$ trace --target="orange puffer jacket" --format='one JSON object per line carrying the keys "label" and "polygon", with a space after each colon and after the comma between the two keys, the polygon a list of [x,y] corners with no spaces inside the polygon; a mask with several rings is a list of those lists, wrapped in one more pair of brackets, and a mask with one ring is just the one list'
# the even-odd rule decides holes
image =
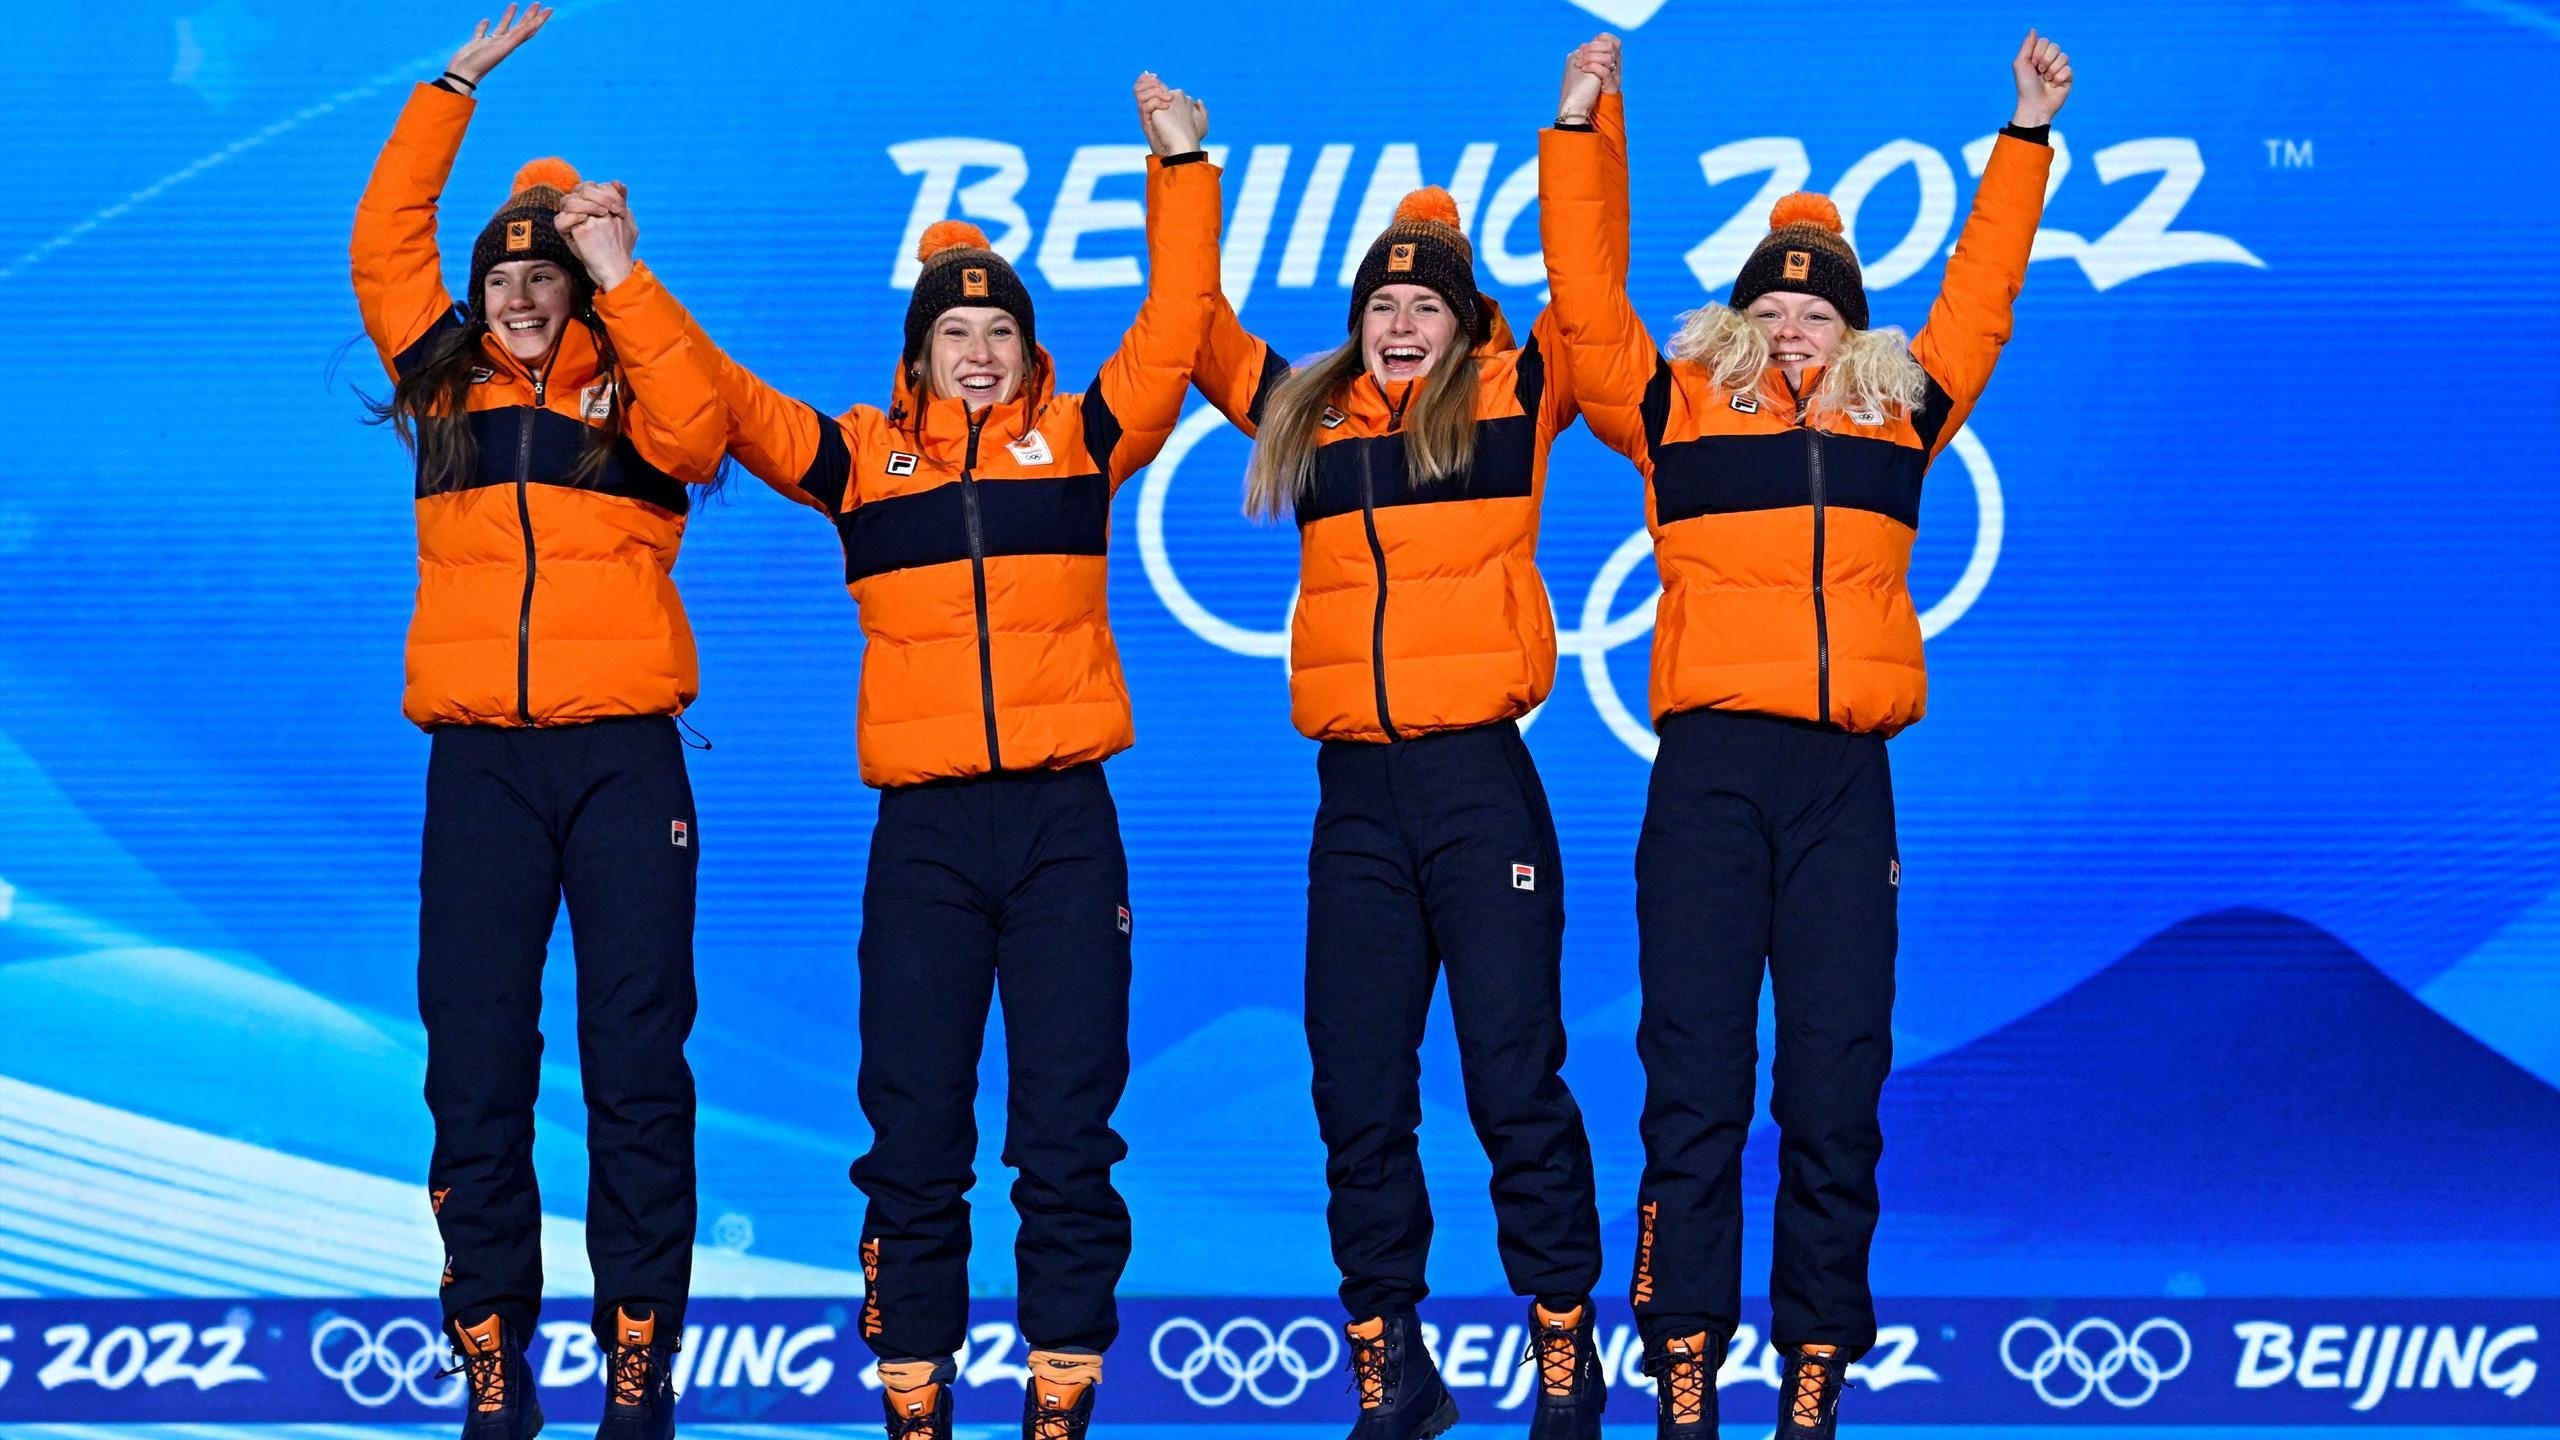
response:
{"label": "orange puffer jacket", "polygon": [[[593,302],[618,357],[617,374],[600,373],[598,347],[584,322],[570,322],[551,362],[538,377],[486,335],[467,406],[479,448],[479,471],[458,483],[416,484],[419,580],[409,638],[403,711],[416,725],[552,725],[683,710],[698,691],[695,646],[671,575],[689,511],[688,484],[709,482],[721,463],[726,427],[709,363],[688,338],[682,310],[643,265]],[[383,150],[358,207],[351,248],[354,284],[366,330],[395,379],[464,320],[443,285],[435,233],[438,203],[474,106],[472,100],[431,85],[418,86]],[[598,477],[582,483],[573,476],[590,426],[608,421],[620,404],[625,432]]]}
{"label": "orange puffer jacket", "polygon": [[834,419],[777,391],[724,355],[718,362],[734,458],[768,484],[833,516],[865,642],[856,724],[861,778],[874,787],[1101,761],[1134,743],[1133,717],[1107,610],[1109,507],[1118,485],[1154,458],[1176,425],[1218,274],[1219,170],[1207,162],[1149,164],[1149,289],[1134,323],[1089,388],[1060,394],[1049,355],[1038,350],[1029,381],[1014,398],[970,412],[958,398],[919,398],[900,375],[890,411],[858,405]]}
{"label": "orange puffer jacket", "polygon": [[[1517,718],[1541,703],[1553,686],[1557,648],[1550,602],[1535,559],[1549,447],[1578,414],[1560,324],[1551,312],[1539,317],[1525,346],[1516,342],[1495,301],[1478,296],[1488,333],[1477,349],[1474,455],[1469,473],[1418,486],[1408,478],[1401,424],[1426,382],[1390,388],[1366,374],[1334,398],[1317,434],[1315,484],[1294,506],[1301,547],[1300,592],[1292,625],[1290,680],[1293,724],[1310,739],[1385,742]],[[1270,345],[1248,333],[1222,298],[1212,309],[1209,342],[1196,367],[1201,391],[1240,429],[1254,434],[1266,399],[1289,369]],[[1594,116],[1602,156],[1622,152],[1615,95]],[[1611,236],[1605,216],[1594,245],[1624,260],[1623,221]]]}
{"label": "orange puffer jacket", "polygon": [[1721,391],[1699,362],[1665,360],[1633,310],[1594,229],[1624,198],[1624,173],[1589,136],[1551,130],[1541,138],[1542,227],[1554,303],[1572,350],[1577,392],[1590,428],[1647,476],[1647,515],[1663,586],[1652,653],[1651,706],[1654,718],[1699,707],[1750,711],[1889,735],[1921,719],[1927,703],[1921,633],[1906,582],[1924,474],[1979,400],[2007,337],[2040,217],[2051,150],[2009,134],[1998,138],[1928,322],[1910,346],[1927,377],[1926,399],[1914,413],[1859,412],[1808,403],[1821,381],[1815,368],[1793,389],[1773,364],[1750,393]]}

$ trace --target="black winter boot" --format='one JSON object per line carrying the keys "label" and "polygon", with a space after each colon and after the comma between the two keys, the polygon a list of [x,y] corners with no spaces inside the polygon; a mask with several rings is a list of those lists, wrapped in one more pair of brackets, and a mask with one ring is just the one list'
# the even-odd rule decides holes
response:
{"label": "black winter boot", "polygon": [[1037,1363],[1026,1385],[1022,1434],[1025,1440],[1084,1440],[1095,1402],[1095,1385],[1091,1379],[1076,1375],[1044,1374]]}
{"label": "black winter boot", "polygon": [[1657,1440],[1715,1440],[1719,1420],[1717,1377],[1725,1355],[1725,1340],[1706,1331],[1671,1339],[1647,1358],[1645,1368],[1656,1381]]}
{"label": "black winter boot", "polygon": [[458,1319],[450,1325],[460,1363],[446,1373],[466,1374],[465,1415],[462,1440],[530,1440],[542,1430],[543,1418],[519,1337],[510,1334],[499,1316],[491,1314],[468,1326]]}
{"label": "black winter boot", "polygon": [[887,1440],[953,1440],[951,1388],[957,1377],[956,1365],[948,1359],[926,1366],[926,1362],[893,1362],[901,1373],[891,1376],[892,1362],[881,1362]]}
{"label": "black winter boot", "polygon": [[1530,1316],[1531,1336],[1527,1360],[1539,1367],[1539,1402],[1530,1427],[1530,1440],[1601,1440],[1601,1418],[1605,1407],[1607,1386],[1594,1340],[1591,1310],[1587,1301],[1558,1314],[1533,1301]]}
{"label": "black winter boot", "polygon": [[1844,1378],[1848,1359],[1833,1345],[1798,1345],[1787,1349],[1782,1383],[1776,1440],[1832,1440],[1836,1430],[1837,1406],[1843,1388],[1852,1388]]}
{"label": "black winter boot", "polygon": [[676,1345],[658,1343],[656,1314],[636,1315],[617,1305],[613,1340],[606,1357],[607,1404],[596,1434],[598,1440],[671,1440],[675,1433],[674,1404],[670,1364]]}
{"label": "black winter boot", "polygon": [[1418,1320],[1408,1313],[1354,1322],[1345,1328],[1351,1344],[1352,1383],[1360,1403],[1360,1415],[1346,1440],[1423,1440],[1452,1428],[1458,1421],[1458,1410],[1423,1343]]}

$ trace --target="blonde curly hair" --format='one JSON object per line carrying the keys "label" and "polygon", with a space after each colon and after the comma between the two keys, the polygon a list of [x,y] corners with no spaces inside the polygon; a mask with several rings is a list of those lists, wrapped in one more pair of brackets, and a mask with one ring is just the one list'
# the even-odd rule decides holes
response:
{"label": "blonde curly hair", "polygon": [[[1905,334],[1896,326],[1871,329],[1849,329],[1826,364],[1812,404],[1818,410],[1871,411],[1907,415],[1919,409],[1926,395],[1927,376],[1909,350]],[[1668,346],[1672,359],[1699,365],[1721,393],[1745,393],[1756,389],[1771,357],[1767,335],[1760,325],[1741,312],[1719,301],[1680,316],[1680,327]]]}

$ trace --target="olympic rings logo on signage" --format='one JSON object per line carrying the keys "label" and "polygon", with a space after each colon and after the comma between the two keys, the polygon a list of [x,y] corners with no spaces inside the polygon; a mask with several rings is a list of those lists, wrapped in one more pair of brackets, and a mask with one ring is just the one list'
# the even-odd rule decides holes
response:
{"label": "olympic rings logo on signage", "polygon": [[[1169,553],[1164,522],[1168,499],[1177,471],[1199,442],[1228,423],[1216,409],[1204,406],[1183,419],[1146,473],[1138,501],[1137,536],[1142,566],[1158,598],[1180,623],[1203,641],[1242,656],[1287,659],[1297,595],[1293,589],[1278,628],[1265,630],[1239,625],[1210,611],[1184,585]],[[1576,629],[1559,624],[1556,637],[1560,655],[1574,657],[1598,713],[1613,735],[1642,760],[1652,761],[1659,745],[1648,718],[1628,706],[1608,668],[1609,653],[1652,631],[1660,587],[1623,613],[1614,613],[1629,577],[1653,555],[1651,537],[1639,526],[1603,563],[1581,605]],[[1983,593],[1996,567],[2005,533],[2005,508],[2000,480],[1987,450],[1969,427],[1958,431],[1948,447],[1968,471],[1976,506],[1975,536],[1965,568],[1948,591],[1918,615],[1922,638],[1933,639],[1954,625]],[[1519,722],[1527,730],[1538,711]]]}
{"label": "olympic rings logo on signage", "polygon": [[440,1374],[446,1348],[442,1337],[425,1323],[405,1316],[390,1320],[378,1333],[369,1331],[361,1321],[344,1315],[332,1317],[315,1328],[310,1349],[314,1366],[324,1377],[339,1381],[350,1399],[369,1408],[384,1407],[405,1391],[416,1404],[444,1408],[460,1403],[463,1381],[459,1375],[447,1377],[446,1383],[429,1389],[420,1388],[423,1378]]}
{"label": "olympic rings logo on signage", "polygon": [[[1205,1407],[1222,1407],[1246,1393],[1267,1407],[1278,1408],[1297,1402],[1312,1381],[1330,1372],[1341,1359],[1341,1342],[1330,1325],[1312,1318],[1298,1318],[1276,1332],[1257,1318],[1245,1315],[1227,1321],[1213,1333],[1199,1321],[1178,1315],[1159,1325],[1150,1341],[1149,1355],[1160,1374],[1181,1384],[1192,1401]],[[1167,1339],[1187,1336],[1188,1344],[1178,1363],[1167,1357]],[[1299,1337],[1308,1332],[1323,1339],[1321,1359],[1312,1355]],[[1285,1390],[1276,1379],[1266,1387],[1266,1378],[1276,1371],[1286,1380]],[[1221,1379],[1212,1379],[1205,1390],[1200,1382],[1214,1370]],[[1235,1343],[1240,1336],[1249,1342],[1241,1351]]]}
{"label": "olympic rings logo on signage", "polygon": [[[2162,1385],[2185,1371],[2193,1355],[2189,1335],[2173,1320],[2158,1316],[2135,1327],[2130,1334],[2104,1318],[2083,1319],[2064,1333],[2042,1318],[2028,1317],[2013,1323],[2003,1335],[1999,1354],[2005,1368],[2016,1378],[2030,1383],[2045,1402],[2057,1408],[2072,1408],[2096,1393],[2119,1408],[2135,1408],[2150,1401]],[[2039,1335],[2042,1342],[2033,1359],[2022,1364],[2013,1351],[2021,1334]],[[2059,1394],[2047,1381],[2066,1369],[2077,1386]],[[2176,1349],[2173,1361],[2153,1352],[2154,1336],[2167,1337],[2158,1342],[2165,1355],[2166,1342],[2173,1339]],[[2142,1381],[2138,1392],[2128,1381],[2120,1394],[2114,1380],[2128,1370]],[[2083,1344],[2085,1337],[2104,1336],[2104,1345],[2094,1354]]]}

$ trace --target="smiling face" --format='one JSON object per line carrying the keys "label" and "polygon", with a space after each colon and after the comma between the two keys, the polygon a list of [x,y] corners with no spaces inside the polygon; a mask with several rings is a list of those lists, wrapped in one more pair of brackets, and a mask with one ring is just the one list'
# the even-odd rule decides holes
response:
{"label": "smiling face", "polygon": [[1825,364],[1849,329],[1833,304],[1817,297],[1797,292],[1774,291],[1751,301],[1745,311],[1768,338],[1772,362],[1782,367],[1790,383],[1799,382],[1804,366]]}
{"label": "smiling face", "polygon": [[1443,353],[1462,343],[1457,317],[1439,293],[1421,285],[1401,283],[1384,285],[1373,294],[1362,311],[1360,339],[1367,371],[1381,383],[1402,383],[1428,373]]}
{"label": "smiling face", "polygon": [[570,276],[559,264],[544,260],[504,262],[492,266],[482,283],[481,310],[490,328],[512,356],[529,366],[541,364],[553,351],[573,311],[573,286]]}
{"label": "smiling face", "polygon": [[1008,311],[988,306],[962,306],[944,311],[931,325],[924,362],[931,395],[938,398],[959,398],[972,411],[1013,397],[1028,369],[1028,359],[1018,323]]}

